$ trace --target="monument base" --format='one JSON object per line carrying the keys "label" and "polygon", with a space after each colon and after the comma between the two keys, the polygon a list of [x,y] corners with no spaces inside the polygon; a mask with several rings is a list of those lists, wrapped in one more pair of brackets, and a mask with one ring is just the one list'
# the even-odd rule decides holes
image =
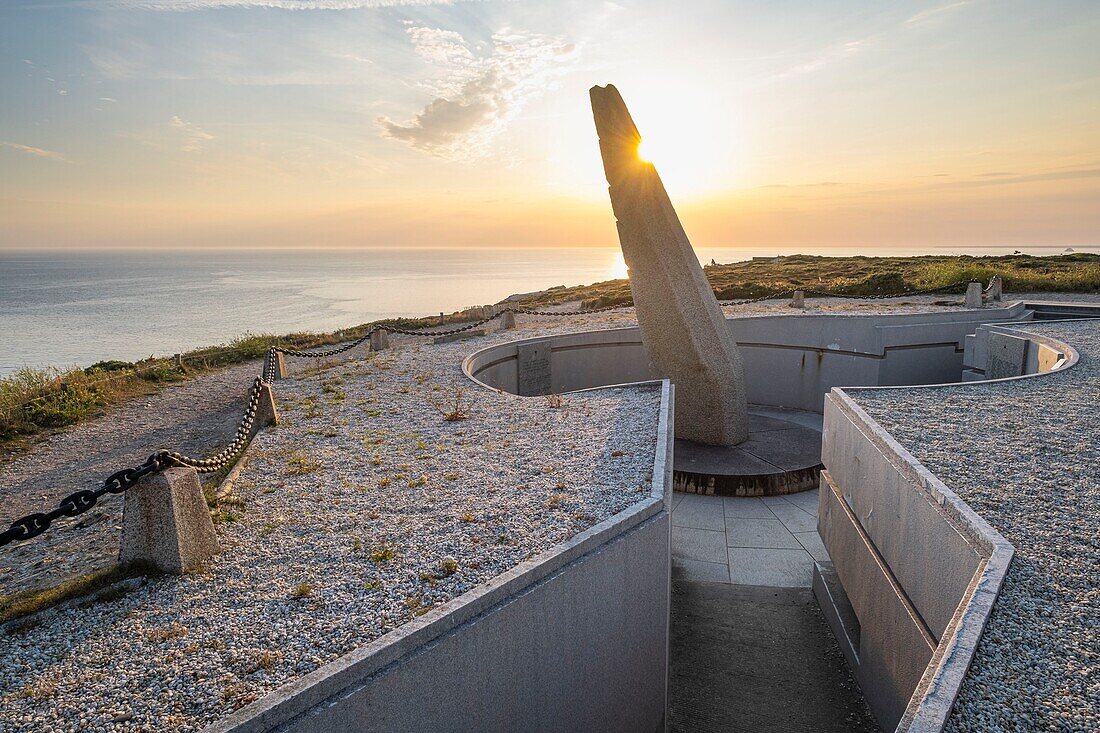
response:
{"label": "monument base", "polygon": [[755,414],[749,414],[749,439],[736,446],[713,446],[680,439],[675,440],[674,459],[674,490],[689,493],[735,496],[767,496],[789,494],[817,488],[821,469],[821,432],[787,420]]}

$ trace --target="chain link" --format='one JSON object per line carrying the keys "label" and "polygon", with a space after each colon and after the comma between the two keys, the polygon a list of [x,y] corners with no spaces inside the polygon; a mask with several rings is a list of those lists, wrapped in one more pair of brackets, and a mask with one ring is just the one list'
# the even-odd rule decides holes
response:
{"label": "chain link", "polygon": [[14,521],[7,530],[0,532],[0,547],[15,542],[29,540],[45,532],[55,520],[64,517],[75,517],[93,508],[104,494],[120,494],[132,487],[144,476],[173,467],[181,466],[194,468],[198,473],[209,473],[219,470],[231,462],[243,450],[251,434],[259,404],[261,392],[266,383],[260,377],[256,377],[249,392],[248,406],[237,428],[233,442],[215,456],[204,459],[197,459],[176,451],[158,450],[137,467],[124,469],[109,476],[99,488],[80,490],[64,498],[55,509],[44,513],[32,513]]}

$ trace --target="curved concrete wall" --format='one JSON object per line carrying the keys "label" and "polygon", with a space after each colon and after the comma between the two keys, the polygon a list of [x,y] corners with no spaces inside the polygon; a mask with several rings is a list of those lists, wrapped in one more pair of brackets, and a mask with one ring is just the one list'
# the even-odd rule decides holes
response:
{"label": "curved concrete wall", "polygon": [[348,733],[369,730],[377,733],[556,731],[605,731],[658,733],[666,729],[669,614],[669,533],[672,477],[673,387],[661,382],[662,401],[653,474],[653,490],[648,498],[585,532],[386,635],[285,686],[206,729],[208,733],[257,733],[261,731]]}
{"label": "curved concrete wall", "polygon": [[[859,407],[853,397],[874,388],[834,389],[825,399],[822,459],[825,466],[820,497],[818,530],[832,560],[815,571],[814,590],[876,718],[885,730],[936,733],[944,727],[1012,558],[1012,546]],[[1021,374],[1007,379],[1042,378],[1043,372],[1072,367],[1080,357],[1068,345],[1006,326],[984,327],[991,333],[1024,341],[1010,344],[1013,360],[1019,359]],[[956,384],[915,387],[919,389],[935,389]]]}
{"label": "curved concrete wall", "polygon": [[[1003,309],[891,315],[789,315],[728,318],[727,323],[740,348],[745,365],[749,402],[757,404],[821,412],[824,395],[834,386],[928,384],[959,381],[963,371],[963,355],[966,338],[982,324],[1026,319],[1028,312],[1019,304]],[[490,347],[474,353],[462,364],[466,374],[482,384],[517,394],[557,393],[657,378],[650,368],[637,327],[577,333],[517,341]],[[528,353],[549,350],[549,364],[532,362]]]}

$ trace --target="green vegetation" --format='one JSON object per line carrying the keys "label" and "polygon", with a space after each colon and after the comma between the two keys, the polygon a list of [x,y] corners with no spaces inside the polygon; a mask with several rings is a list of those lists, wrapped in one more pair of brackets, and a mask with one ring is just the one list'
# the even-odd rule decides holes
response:
{"label": "green vegetation", "polygon": [[[1002,278],[1005,292],[1100,292],[1100,255],[1087,252],[1052,256],[1007,255],[1003,256],[933,255],[914,257],[830,257],[798,255],[707,266],[705,271],[719,300],[756,298],[775,291],[800,288],[824,290],[854,295],[882,295],[923,289],[974,278],[986,283],[995,274]],[[518,305],[529,307],[581,301],[586,309],[631,303],[629,281],[622,279],[569,288],[555,288],[519,301]]]}
{"label": "green vegetation", "polygon": [[88,596],[88,605],[116,598],[126,591],[105,590],[111,586],[129,578],[152,574],[156,572],[151,566],[141,563],[132,563],[124,565],[120,564],[65,581],[50,588],[25,591],[0,597],[0,623],[30,615],[75,598]]}

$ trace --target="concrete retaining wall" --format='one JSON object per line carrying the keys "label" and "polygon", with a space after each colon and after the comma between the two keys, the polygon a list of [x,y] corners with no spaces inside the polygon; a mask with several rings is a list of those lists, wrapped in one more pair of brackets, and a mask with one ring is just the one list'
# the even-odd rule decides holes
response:
{"label": "concrete retaining wall", "polygon": [[[804,314],[728,318],[727,323],[740,348],[745,365],[748,397],[750,403],[820,412],[824,396],[833,386],[927,384],[959,381],[962,373],[964,343],[981,323],[1017,320],[1027,317],[1022,304],[1003,309],[962,310],[940,313],[853,316]],[[650,369],[638,327],[576,333],[507,343],[481,350],[468,357],[463,366],[466,374],[482,384],[515,393],[518,389],[520,365],[518,354],[521,344],[545,342],[550,346],[549,385],[554,393],[657,378]]]}
{"label": "concrete retaining wall", "polygon": [[[814,590],[876,718],[885,730],[932,733],[943,729],[1011,560],[1013,547],[857,405],[859,394],[873,388],[835,389],[825,398],[823,448],[824,466],[818,529],[832,562],[815,570]],[[999,338],[1011,338],[1004,347],[1024,375],[1009,379],[1042,378],[1043,371],[1072,367],[1078,360],[1077,352],[1065,344],[1009,326],[983,326],[987,335],[970,342],[996,348]],[[945,385],[893,389],[937,389]]]}
{"label": "concrete retaining wall", "polygon": [[662,386],[662,401],[652,495],[634,506],[441,607],[283,687],[207,729],[208,733],[399,731],[591,731],[658,732],[666,729],[669,626],[669,535],[672,483],[673,389],[666,380]]}

